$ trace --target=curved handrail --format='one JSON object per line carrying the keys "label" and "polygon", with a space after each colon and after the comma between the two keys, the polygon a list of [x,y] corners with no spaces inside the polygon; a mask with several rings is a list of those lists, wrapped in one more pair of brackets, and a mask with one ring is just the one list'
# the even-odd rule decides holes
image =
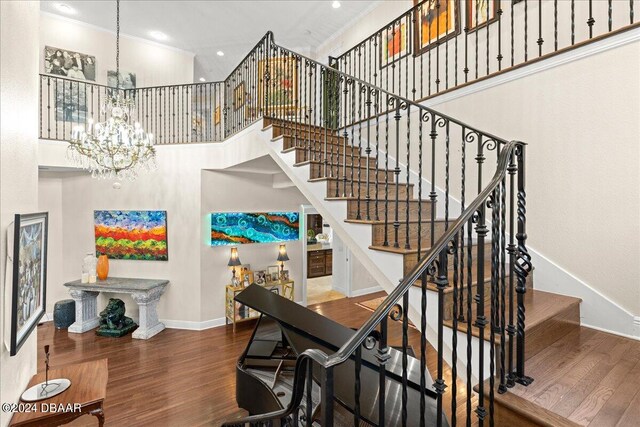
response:
{"label": "curved handrail", "polygon": [[291,400],[287,408],[276,412],[252,416],[224,424],[226,427],[244,423],[256,422],[285,417],[291,415],[300,403],[303,396],[302,385],[304,381],[304,370],[300,369],[302,363],[309,359],[314,361],[324,368],[330,368],[346,361],[370,335],[378,324],[386,317],[397,302],[414,284],[460,231],[465,224],[469,221],[491,194],[500,184],[507,173],[510,161],[517,149],[522,149],[525,143],[518,141],[509,141],[501,150],[495,174],[489,183],[465,209],[459,217],[428,251],[422,259],[378,307],[369,318],[347,342],[335,353],[328,355],[321,350],[311,349],[299,354],[294,373],[294,388]]}

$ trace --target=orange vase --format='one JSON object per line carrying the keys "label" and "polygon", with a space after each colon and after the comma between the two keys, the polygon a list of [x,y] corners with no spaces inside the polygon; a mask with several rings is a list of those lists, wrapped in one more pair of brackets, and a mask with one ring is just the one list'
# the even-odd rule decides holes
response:
{"label": "orange vase", "polygon": [[98,258],[96,269],[97,276],[99,280],[106,280],[108,276],[109,268],[109,261],[107,255],[100,255]]}

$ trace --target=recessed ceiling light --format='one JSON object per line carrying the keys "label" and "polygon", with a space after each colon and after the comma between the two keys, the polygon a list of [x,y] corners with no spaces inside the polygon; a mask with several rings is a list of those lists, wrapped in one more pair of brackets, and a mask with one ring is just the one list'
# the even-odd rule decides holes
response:
{"label": "recessed ceiling light", "polygon": [[220,56],[224,56],[224,52],[222,51],[217,51],[217,55]]}
{"label": "recessed ceiling light", "polygon": [[200,77],[199,80],[200,82],[204,82],[207,80],[203,77]]}
{"label": "recessed ceiling light", "polygon": [[149,34],[151,37],[159,41],[163,41],[168,39],[168,36],[165,34],[159,31],[150,31]]}
{"label": "recessed ceiling light", "polygon": [[70,6],[64,3],[57,3],[53,5],[57,10],[63,13],[68,14],[75,14],[76,12],[77,11]]}
{"label": "recessed ceiling light", "polygon": [[335,9],[340,8],[341,4],[339,1],[335,1],[332,3],[332,7]]}

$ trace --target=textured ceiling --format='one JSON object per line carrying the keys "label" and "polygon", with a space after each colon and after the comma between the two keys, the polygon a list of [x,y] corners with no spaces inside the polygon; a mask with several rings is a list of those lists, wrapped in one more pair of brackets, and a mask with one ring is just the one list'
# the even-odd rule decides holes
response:
{"label": "textured ceiling", "polygon": [[[220,80],[226,77],[265,33],[269,30],[273,31],[277,43],[292,49],[314,49],[361,14],[372,7],[375,1],[342,0],[340,9],[332,9],[332,1],[131,1],[121,0],[121,33],[152,40],[148,33],[154,30],[164,32],[169,38],[163,44],[196,53],[194,81],[203,76],[209,81]],[[74,15],[65,15],[55,7],[60,1],[41,1],[41,10],[94,25],[111,31],[115,31],[115,1],[61,1],[77,11]],[[216,55],[219,49],[226,54],[222,57]]]}

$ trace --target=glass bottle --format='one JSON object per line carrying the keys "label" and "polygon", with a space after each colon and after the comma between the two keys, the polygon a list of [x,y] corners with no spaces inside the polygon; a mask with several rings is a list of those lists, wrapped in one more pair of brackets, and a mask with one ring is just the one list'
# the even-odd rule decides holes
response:
{"label": "glass bottle", "polygon": [[83,259],[82,272],[82,276],[81,283],[92,283],[91,278],[93,278],[93,283],[95,283],[97,261],[94,253],[89,251]]}

